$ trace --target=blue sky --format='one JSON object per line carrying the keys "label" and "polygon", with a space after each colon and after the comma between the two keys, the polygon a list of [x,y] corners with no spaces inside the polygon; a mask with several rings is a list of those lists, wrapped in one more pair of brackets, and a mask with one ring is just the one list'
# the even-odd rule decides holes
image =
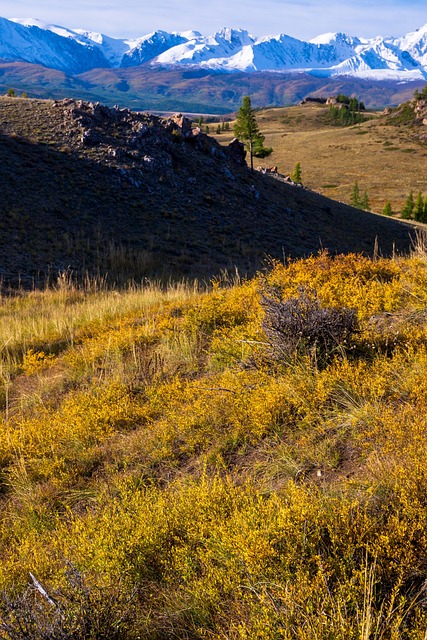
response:
{"label": "blue sky", "polygon": [[100,31],[114,37],[138,37],[158,28],[181,31],[195,28],[205,34],[210,34],[224,26],[238,27],[246,29],[256,36],[284,33],[302,39],[309,39],[323,33],[341,31],[360,36],[371,37],[378,35],[401,36],[422,26],[427,23],[427,0],[244,0],[217,0],[207,3],[196,0],[101,0],[74,0],[63,4],[57,0],[0,0],[0,13],[1,17],[34,18],[72,28],[81,28]]}

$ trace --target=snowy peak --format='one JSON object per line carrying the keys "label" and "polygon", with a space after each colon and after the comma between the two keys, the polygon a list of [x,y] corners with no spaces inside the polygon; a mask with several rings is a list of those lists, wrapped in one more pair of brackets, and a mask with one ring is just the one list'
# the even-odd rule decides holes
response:
{"label": "snowy peak", "polygon": [[427,68],[427,22],[424,26],[414,32],[409,33],[405,36],[394,41],[395,46],[409,54],[423,66]]}
{"label": "snowy peak", "polygon": [[255,39],[245,30],[240,30],[228,28],[224,27],[214,35],[215,40],[220,44],[225,43],[229,44],[231,48],[241,47],[255,43]]}
{"label": "snowy peak", "polygon": [[0,59],[26,61],[62,71],[69,74],[78,74],[96,67],[104,67],[109,65],[102,53],[88,43],[79,43],[77,35],[70,30],[53,25],[47,25],[40,21],[34,19],[24,20],[8,20],[0,17]]}
{"label": "snowy peak", "polygon": [[183,43],[188,42],[187,38],[177,33],[169,33],[160,30],[149,34],[135,41],[126,41],[129,47],[118,66],[125,67],[130,67],[142,64]]}
{"label": "snowy peak", "polygon": [[159,30],[134,39],[118,39],[100,33],[48,24],[36,19],[0,19],[0,58],[40,64],[73,75],[99,67],[125,68],[146,64],[169,66],[194,66],[226,72],[243,71],[299,71],[323,76],[348,75],[378,79],[389,78],[402,80],[427,80],[427,24],[415,31],[398,38],[379,36],[370,40],[339,32],[322,34],[308,42],[302,41],[285,34],[271,36],[255,37],[245,30],[224,27],[211,36],[205,36],[196,31],[170,32]]}

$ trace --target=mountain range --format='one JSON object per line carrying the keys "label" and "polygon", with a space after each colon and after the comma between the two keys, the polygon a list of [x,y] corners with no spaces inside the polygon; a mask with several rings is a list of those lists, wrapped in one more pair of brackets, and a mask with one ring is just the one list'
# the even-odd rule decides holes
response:
{"label": "mountain range", "polygon": [[208,37],[196,31],[176,32],[157,31],[134,39],[118,39],[99,33],[47,24],[35,19],[12,19],[0,18],[0,60],[36,64],[74,76],[95,69],[126,69],[142,65],[165,68],[199,68],[207,71],[224,72],[303,72],[319,77],[351,76],[359,79],[405,81],[427,80],[427,24],[417,30],[402,37],[380,37],[366,39],[343,33],[328,33],[305,42],[284,34],[260,37],[254,37],[245,30],[225,28]]}

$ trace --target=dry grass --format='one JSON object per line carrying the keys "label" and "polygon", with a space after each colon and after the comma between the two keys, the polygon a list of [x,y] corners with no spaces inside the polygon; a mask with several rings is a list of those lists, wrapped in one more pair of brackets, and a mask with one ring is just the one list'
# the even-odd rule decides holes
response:
{"label": "dry grass", "polygon": [[[0,337],[7,388],[0,425],[0,589],[0,632],[6,638],[88,638],[229,640],[331,640],[415,640],[424,636],[427,623],[425,589],[427,577],[426,455],[427,361],[427,262],[422,236],[411,258],[371,260],[359,255],[315,257],[276,265],[270,272],[249,281],[214,282],[209,290],[183,284],[162,290],[153,285],[116,291],[94,282],[77,289],[65,275],[53,289],[1,298]],[[265,304],[266,290],[285,301],[303,293],[316,301],[316,323],[328,322],[332,309],[354,309],[359,321],[357,331],[334,334],[335,345],[327,358],[314,357],[313,344],[303,340],[283,358],[276,358],[279,347],[266,328],[269,318],[286,325],[290,317]],[[29,588],[29,571],[41,583],[60,610]],[[109,624],[116,627],[116,635],[104,631]],[[14,331],[7,343],[8,326]]]}
{"label": "dry grass", "polygon": [[[286,108],[269,109],[258,112],[257,119],[260,129],[266,137],[265,144],[274,148],[273,154],[264,160],[255,160],[256,166],[278,166],[279,172],[287,175],[291,173],[296,163],[300,161],[304,185],[336,200],[349,203],[351,191],[357,179],[361,191],[367,190],[372,210],[381,213],[387,200],[391,202],[394,212],[400,212],[409,191],[427,193],[426,175],[419,169],[427,163],[427,146],[412,139],[412,130],[410,126],[387,124],[387,118],[379,113],[366,114],[373,119],[347,128],[331,126],[327,122],[328,107],[316,105],[305,105]],[[231,137],[223,132],[217,139],[224,143]],[[210,130],[215,131],[215,125]]]}

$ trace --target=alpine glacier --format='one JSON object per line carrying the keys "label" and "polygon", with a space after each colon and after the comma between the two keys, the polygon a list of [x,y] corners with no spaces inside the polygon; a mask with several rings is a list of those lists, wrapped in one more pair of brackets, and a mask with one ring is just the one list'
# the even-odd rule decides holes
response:
{"label": "alpine glacier", "polygon": [[126,68],[143,64],[169,66],[194,66],[222,72],[292,71],[327,77],[342,75],[373,79],[414,80],[427,80],[427,24],[415,31],[398,38],[392,37],[360,38],[342,33],[328,33],[305,42],[284,34],[260,37],[254,37],[245,30],[225,28],[208,37],[194,31],[168,33],[160,30],[135,39],[117,39],[99,33],[47,24],[35,19],[12,19],[0,18],[0,60],[29,62],[61,71],[69,75],[76,75],[95,68]]}

